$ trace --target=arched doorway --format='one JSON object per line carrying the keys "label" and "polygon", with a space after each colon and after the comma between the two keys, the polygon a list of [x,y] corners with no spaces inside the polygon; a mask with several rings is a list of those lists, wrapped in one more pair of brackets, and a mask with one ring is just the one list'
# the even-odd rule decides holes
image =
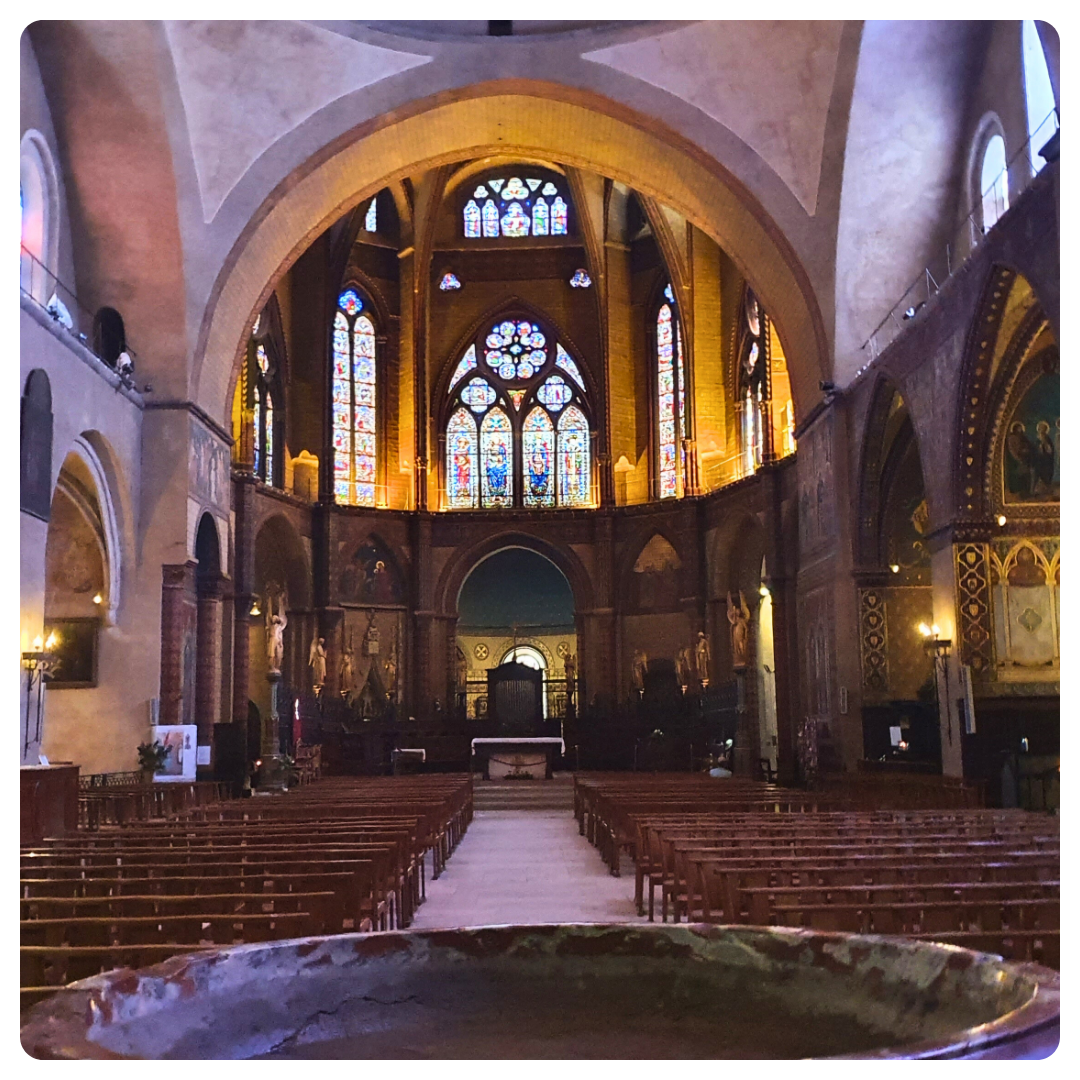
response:
{"label": "arched doorway", "polygon": [[474,721],[488,718],[488,671],[504,663],[516,662],[540,671],[543,679],[542,706],[543,720],[561,724],[573,707],[576,688],[577,639],[574,594],[566,577],[552,561],[534,550],[512,545],[487,555],[470,570],[461,587],[458,598],[456,705],[461,713]]}

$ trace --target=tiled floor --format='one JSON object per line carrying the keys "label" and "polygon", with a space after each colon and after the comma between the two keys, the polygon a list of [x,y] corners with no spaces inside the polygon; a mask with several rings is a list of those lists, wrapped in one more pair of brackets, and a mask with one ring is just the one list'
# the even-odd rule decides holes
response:
{"label": "tiled floor", "polygon": [[633,903],[634,879],[632,864],[624,859],[621,878],[611,876],[596,850],[580,835],[572,812],[478,811],[440,879],[427,882],[427,899],[420,907],[410,928],[423,929],[520,923],[639,922]]}

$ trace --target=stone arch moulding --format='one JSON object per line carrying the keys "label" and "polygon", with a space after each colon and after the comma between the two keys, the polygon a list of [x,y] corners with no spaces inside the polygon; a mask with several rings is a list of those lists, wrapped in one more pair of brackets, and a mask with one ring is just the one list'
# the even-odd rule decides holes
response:
{"label": "stone arch moulding", "polygon": [[[439,95],[369,121],[341,136],[276,186],[241,233],[214,283],[199,332],[192,372],[193,396],[200,405],[226,423],[246,338],[246,329],[280,278],[311,242],[339,217],[383,187],[417,170],[491,154],[536,155],[611,177],[665,203],[716,241],[730,256],[775,319],[788,356],[797,411],[804,415],[818,396],[818,381],[829,376],[828,343],[824,322],[807,273],[789,243],[749,191],[716,160],[666,126],[599,95],[537,81],[504,80]],[[596,124],[602,124],[606,137],[596,139]]]}
{"label": "stone arch moulding", "polygon": [[1008,401],[1010,388],[1019,374],[1022,360],[1047,323],[1045,311],[1033,291],[1033,303],[1014,331],[994,374],[994,356],[1010,292],[1018,280],[1028,280],[1011,267],[996,264],[990,271],[967,337],[961,373],[955,428],[957,434],[954,502],[962,520],[982,521],[991,515],[990,474],[998,433],[996,429]]}
{"label": "stone arch moulding", "polygon": [[570,548],[554,544],[540,537],[520,532],[508,532],[489,537],[464,549],[457,549],[441,573],[435,589],[435,605],[438,613],[456,618],[459,593],[465,580],[476,566],[488,556],[506,548],[522,548],[533,552],[549,560],[566,577],[574,599],[575,614],[579,615],[592,610],[594,606],[594,596],[588,573],[577,555]]}
{"label": "stone arch moulding", "polygon": [[102,608],[103,625],[112,626],[116,624],[120,612],[125,570],[125,552],[133,549],[124,542],[128,516],[124,514],[124,501],[118,489],[118,477],[110,459],[107,445],[97,432],[84,432],[75,439],[67,454],[75,454],[88,470],[93,481],[100,511],[106,559],[106,594]]}
{"label": "stone arch moulding", "polygon": [[310,560],[301,535],[294,522],[284,513],[277,511],[269,514],[257,523],[254,534],[254,546],[256,570],[260,561],[260,555],[267,550],[267,544],[282,553],[287,561],[284,574],[289,580],[280,582],[288,588],[290,610],[310,610],[312,606],[313,582]]}

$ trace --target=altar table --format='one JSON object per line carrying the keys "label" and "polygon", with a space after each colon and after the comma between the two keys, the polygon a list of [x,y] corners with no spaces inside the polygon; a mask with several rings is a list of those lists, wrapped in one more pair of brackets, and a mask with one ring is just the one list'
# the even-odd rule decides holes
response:
{"label": "altar table", "polygon": [[481,758],[484,764],[484,779],[493,779],[491,765],[496,763],[496,778],[519,775],[530,768],[544,767],[544,779],[551,779],[553,774],[553,761],[556,755],[565,755],[565,743],[561,737],[488,737],[473,739],[471,745],[473,755]]}

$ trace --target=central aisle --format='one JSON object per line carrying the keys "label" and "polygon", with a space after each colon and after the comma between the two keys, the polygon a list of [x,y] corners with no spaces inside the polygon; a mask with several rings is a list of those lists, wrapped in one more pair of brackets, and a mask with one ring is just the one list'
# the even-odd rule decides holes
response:
{"label": "central aisle", "polygon": [[633,902],[634,882],[632,867],[624,859],[623,877],[612,877],[599,855],[578,832],[578,824],[570,811],[478,810],[438,881],[428,881],[425,902],[420,905],[410,929],[427,929],[519,923],[639,922]]}

